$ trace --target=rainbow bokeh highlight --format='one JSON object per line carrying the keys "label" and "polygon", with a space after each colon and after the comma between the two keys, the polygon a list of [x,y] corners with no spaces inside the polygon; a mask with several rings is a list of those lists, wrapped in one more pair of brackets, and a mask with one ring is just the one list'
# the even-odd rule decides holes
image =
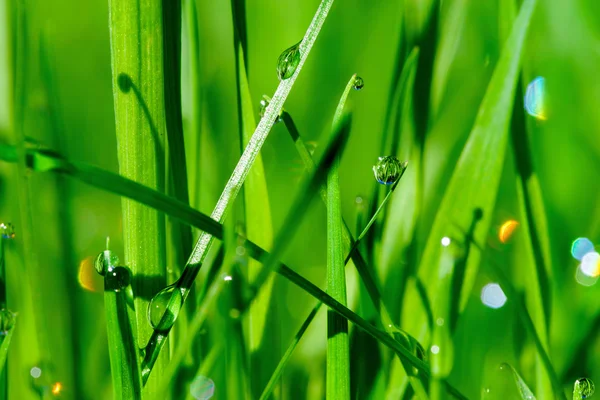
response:
{"label": "rainbow bokeh highlight", "polygon": [[527,87],[524,102],[525,109],[529,115],[539,120],[547,120],[546,87],[545,78],[541,77],[536,77]]}

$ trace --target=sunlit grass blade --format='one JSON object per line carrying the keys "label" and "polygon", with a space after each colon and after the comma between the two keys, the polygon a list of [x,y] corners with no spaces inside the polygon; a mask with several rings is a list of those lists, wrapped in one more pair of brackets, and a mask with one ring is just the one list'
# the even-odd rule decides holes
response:
{"label": "sunlit grass blade", "polygon": [[[474,210],[481,208],[483,215],[473,236],[478,241],[483,241],[487,235],[491,223],[492,211],[498,191],[498,187],[503,168],[508,138],[508,131],[523,45],[531,17],[536,4],[536,0],[527,0],[523,4],[510,36],[504,48],[479,110],[475,124],[458,162],[437,213],[421,260],[418,272],[426,287],[429,298],[435,305],[438,296],[439,280],[431,278],[439,275],[440,240],[445,236],[454,236],[453,224],[463,231],[468,231]],[[466,267],[460,298],[460,310],[464,308],[474,282],[481,256],[478,252],[471,252]],[[425,322],[423,316],[417,316],[409,322],[409,332],[423,332],[422,327]],[[417,339],[424,338],[422,333]]]}

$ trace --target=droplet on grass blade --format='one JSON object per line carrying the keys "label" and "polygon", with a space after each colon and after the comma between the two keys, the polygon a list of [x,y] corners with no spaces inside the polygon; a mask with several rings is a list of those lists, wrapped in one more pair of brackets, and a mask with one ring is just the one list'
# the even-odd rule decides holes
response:
{"label": "droplet on grass blade", "polygon": [[190,385],[190,394],[194,399],[199,400],[207,400],[211,398],[214,394],[215,389],[215,385],[213,381],[205,376],[199,376],[194,379]]}
{"label": "droplet on grass blade", "polygon": [[8,333],[14,326],[16,319],[16,314],[11,311],[7,309],[0,309],[0,336],[4,336],[8,334]]}
{"label": "droplet on grass blade", "polygon": [[15,233],[14,226],[10,222],[8,223],[0,223],[0,236],[5,239],[12,239],[15,237]]}
{"label": "droplet on grass blade", "polygon": [[353,89],[357,90],[361,90],[364,86],[364,79],[358,76],[354,79]]}
{"label": "droplet on grass blade", "polygon": [[109,250],[105,250],[98,255],[94,263],[94,267],[97,273],[104,276],[108,272],[112,271],[114,267],[118,265],[120,259]]}
{"label": "droplet on grass blade", "polygon": [[592,380],[588,378],[580,378],[575,381],[574,386],[574,392],[573,390],[574,399],[579,399],[577,398],[585,399],[590,397],[594,394],[595,390],[595,386]]}
{"label": "droplet on grass blade", "polygon": [[[148,305],[147,315],[149,322],[154,329],[161,331],[166,331],[170,329],[174,322],[183,304],[183,298],[180,290],[173,285],[170,285],[163,289],[153,297]],[[172,302],[171,299],[175,295]]]}
{"label": "droplet on grass blade", "polygon": [[594,246],[590,239],[581,237],[574,240],[571,247],[571,253],[574,258],[581,261],[586,254],[594,251]]}
{"label": "droplet on grass blade", "polygon": [[297,68],[300,62],[301,57],[300,50],[300,41],[298,43],[283,51],[278,59],[277,68],[277,74],[279,79],[282,80],[288,79],[293,75]]}
{"label": "droplet on grass blade", "polygon": [[600,254],[594,251],[595,252],[590,252],[583,256],[581,263],[581,271],[586,275],[594,278],[600,276]]}
{"label": "droplet on grass blade", "polygon": [[536,77],[527,87],[524,102],[525,108],[528,114],[539,120],[547,120],[547,115],[546,98],[545,79],[542,77]]}
{"label": "droplet on grass blade", "polygon": [[399,177],[402,172],[406,167],[407,163],[405,162],[401,163],[396,157],[392,156],[384,156],[379,158],[377,164],[373,166],[373,170],[375,178],[380,184],[387,185],[391,185],[397,181]]}
{"label": "droplet on grass blade", "polygon": [[490,308],[497,309],[503,307],[507,300],[507,298],[499,284],[495,283],[489,283],[482,288],[481,297],[482,303],[486,306]]}
{"label": "droplet on grass blade", "polygon": [[117,266],[108,271],[105,276],[105,290],[109,290],[119,292],[124,289],[130,284],[131,280],[131,274],[128,268],[121,266]]}

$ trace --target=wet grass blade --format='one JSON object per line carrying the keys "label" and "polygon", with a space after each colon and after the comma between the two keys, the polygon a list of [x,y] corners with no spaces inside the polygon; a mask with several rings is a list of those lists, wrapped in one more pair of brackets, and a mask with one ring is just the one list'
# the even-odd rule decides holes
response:
{"label": "wet grass blade", "polygon": [[[527,0],[523,4],[510,36],[506,43],[479,110],[475,124],[455,169],[436,216],[417,272],[425,284],[431,303],[437,303],[439,281],[428,278],[438,276],[439,260],[441,248],[440,241],[443,236],[451,237],[456,233],[451,226],[456,225],[463,232],[468,231],[474,210],[482,209],[483,216],[474,235],[476,241],[482,241],[487,235],[491,222],[492,210],[496,200],[500,178],[502,173],[508,138],[508,131],[523,45],[536,1]],[[461,290],[459,310],[463,309],[477,273],[481,255],[472,251],[465,267],[464,284]],[[417,317],[410,321],[411,327],[409,331],[420,331],[425,322],[423,317]]]}

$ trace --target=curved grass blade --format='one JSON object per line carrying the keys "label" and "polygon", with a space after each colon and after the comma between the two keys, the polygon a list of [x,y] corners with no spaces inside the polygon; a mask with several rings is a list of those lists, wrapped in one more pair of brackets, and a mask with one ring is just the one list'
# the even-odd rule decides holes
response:
{"label": "curved grass blade", "polygon": [[519,392],[520,396],[522,400],[536,400],[536,398],[532,392],[516,370],[509,364],[506,363],[501,366],[501,368],[510,368],[515,381],[516,386]]}
{"label": "curved grass blade", "polygon": [[[426,286],[428,296],[434,304],[437,303],[439,281],[429,277],[439,276],[440,239],[445,236],[452,236],[451,225],[456,225],[463,231],[467,231],[471,222],[472,212],[476,209],[483,209],[483,216],[474,235],[476,241],[481,241],[486,237],[491,221],[491,211],[495,203],[508,140],[508,131],[522,50],[531,17],[537,0],[526,0],[523,4],[510,36],[506,43],[479,110],[476,122],[455,169],[436,216],[420,264],[418,273]],[[481,254],[472,251],[467,262],[460,299],[460,311],[464,308],[476,276]],[[425,323],[423,316],[417,316],[410,323],[411,327],[409,331],[422,332],[422,327]]]}

